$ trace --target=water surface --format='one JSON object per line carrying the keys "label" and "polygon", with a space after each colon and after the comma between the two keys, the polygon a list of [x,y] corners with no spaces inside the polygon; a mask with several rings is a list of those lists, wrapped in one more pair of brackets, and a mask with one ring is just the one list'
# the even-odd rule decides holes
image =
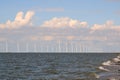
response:
{"label": "water surface", "polygon": [[113,58],[117,56],[119,54],[107,54],[109,53],[103,54],[84,54],[86,53],[82,54],[52,54],[46,53],[42,54],[26,53],[27,54],[20,53],[18,54],[14,53],[11,53],[7,54],[0,54],[0,80],[100,80],[95,78],[95,74],[99,74],[103,72],[97,68],[101,65],[101,63]]}

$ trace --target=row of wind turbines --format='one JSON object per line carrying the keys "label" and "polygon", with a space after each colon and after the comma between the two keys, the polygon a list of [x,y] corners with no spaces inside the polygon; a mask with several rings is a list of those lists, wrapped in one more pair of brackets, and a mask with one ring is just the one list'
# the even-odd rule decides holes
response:
{"label": "row of wind turbines", "polygon": [[[0,52],[85,52],[89,51],[87,50],[89,49],[82,44],[75,42],[70,41],[72,42],[69,41],[70,42],[65,41],[67,42],[64,42],[60,40],[57,40],[59,41],[56,41],[56,43],[53,43],[57,45],[55,46],[47,44],[43,44],[45,45],[36,43],[35,42],[32,46],[32,51],[30,49],[31,45],[28,45],[31,43],[27,43],[23,44],[25,45],[25,47],[24,51],[23,51],[20,49],[24,46],[21,46],[20,42],[17,42],[16,44],[16,48],[14,49],[18,49],[14,51],[10,51],[9,48],[11,47],[8,43],[8,42],[7,40],[4,44],[3,43],[0,47],[4,47],[5,48],[1,48],[4,50],[0,50]],[[53,44],[52,42],[51,44]]]}

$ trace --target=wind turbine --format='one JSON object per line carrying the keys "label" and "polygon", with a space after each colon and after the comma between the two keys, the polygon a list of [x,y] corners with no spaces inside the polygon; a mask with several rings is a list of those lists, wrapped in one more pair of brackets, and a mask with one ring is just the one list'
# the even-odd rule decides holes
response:
{"label": "wind turbine", "polygon": [[54,52],[54,47],[55,46],[51,45],[51,52]]}
{"label": "wind turbine", "polygon": [[6,46],[5,47],[5,51],[8,52],[8,44],[7,39],[5,44]]}
{"label": "wind turbine", "polygon": [[34,47],[34,52],[37,52],[37,47],[35,42]]}
{"label": "wind turbine", "polygon": [[58,51],[61,52],[61,44],[60,46],[61,43],[59,39],[58,43],[58,47],[59,47]]}
{"label": "wind turbine", "polygon": [[78,46],[79,45],[75,44],[75,52],[78,52]]}
{"label": "wind turbine", "polygon": [[48,44],[47,46],[46,44],[46,52],[49,52],[48,48],[49,50],[49,48]]}
{"label": "wind turbine", "polygon": [[26,52],[30,51],[29,50],[29,46],[27,42],[26,44]]}
{"label": "wind turbine", "polygon": [[71,40],[71,52],[74,52],[73,43]]}
{"label": "wind turbine", "polygon": [[20,49],[19,42],[17,42],[17,52],[20,52]]}
{"label": "wind turbine", "polygon": [[82,43],[80,43],[79,46],[80,49],[79,52],[82,52]]}
{"label": "wind turbine", "polygon": [[66,40],[65,47],[66,50],[64,51],[68,52],[68,44]]}

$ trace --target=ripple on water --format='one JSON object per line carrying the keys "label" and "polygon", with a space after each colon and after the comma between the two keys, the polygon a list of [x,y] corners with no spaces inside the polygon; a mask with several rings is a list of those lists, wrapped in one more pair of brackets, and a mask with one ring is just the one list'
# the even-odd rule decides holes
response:
{"label": "ripple on water", "polygon": [[101,71],[96,68],[99,65],[104,61],[114,57],[117,55],[113,54],[109,54],[111,55],[105,54],[70,54],[0,54],[0,80],[98,80],[94,77],[96,72],[99,73],[101,73]]}

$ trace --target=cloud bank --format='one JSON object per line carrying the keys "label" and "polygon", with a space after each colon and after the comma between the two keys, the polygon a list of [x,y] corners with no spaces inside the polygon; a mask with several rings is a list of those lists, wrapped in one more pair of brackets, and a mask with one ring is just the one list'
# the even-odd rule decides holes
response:
{"label": "cloud bank", "polygon": [[32,24],[31,20],[34,14],[34,12],[32,11],[28,11],[25,15],[25,17],[23,12],[18,12],[16,16],[14,21],[12,21],[8,20],[5,24],[0,24],[0,29],[7,29],[5,28],[10,29],[15,29],[25,26],[31,26]]}
{"label": "cloud bank", "polygon": [[[93,26],[89,27],[89,26],[88,22],[84,21],[82,21],[74,19],[67,17],[61,17],[57,18],[59,17],[55,17],[47,21],[44,21],[43,24],[42,24],[38,27],[49,28],[55,28],[53,29],[58,28],[85,28],[89,29],[88,28],[92,31],[101,30],[109,30],[107,29],[116,30],[120,30],[120,25],[115,25],[113,21],[111,20],[106,21],[104,24],[93,24]],[[22,12],[18,12],[14,20],[15,21],[11,21],[9,20],[5,22],[7,23],[1,24],[0,25],[0,29],[17,29],[27,26],[32,26],[32,24],[33,24],[31,20],[32,20],[32,18],[35,13],[36,12],[31,11],[27,11],[27,13],[25,14],[21,11]]]}
{"label": "cloud bank", "polygon": [[92,31],[97,30],[110,30],[108,29],[115,30],[120,30],[120,26],[118,25],[114,25],[114,22],[112,21],[106,21],[106,23],[101,25],[99,24],[94,24],[92,28],[91,26],[91,30],[94,30]]}
{"label": "cloud bank", "polygon": [[72,19],[68,17],[65,17],[57,18],[56,17],[52,19],[44,22],[41,26],[43,27],[54,28],[62,28],[66,27],[77,28],[83,28],[88,26],[88,23],[86,22],[80,22],[82,21]]}

